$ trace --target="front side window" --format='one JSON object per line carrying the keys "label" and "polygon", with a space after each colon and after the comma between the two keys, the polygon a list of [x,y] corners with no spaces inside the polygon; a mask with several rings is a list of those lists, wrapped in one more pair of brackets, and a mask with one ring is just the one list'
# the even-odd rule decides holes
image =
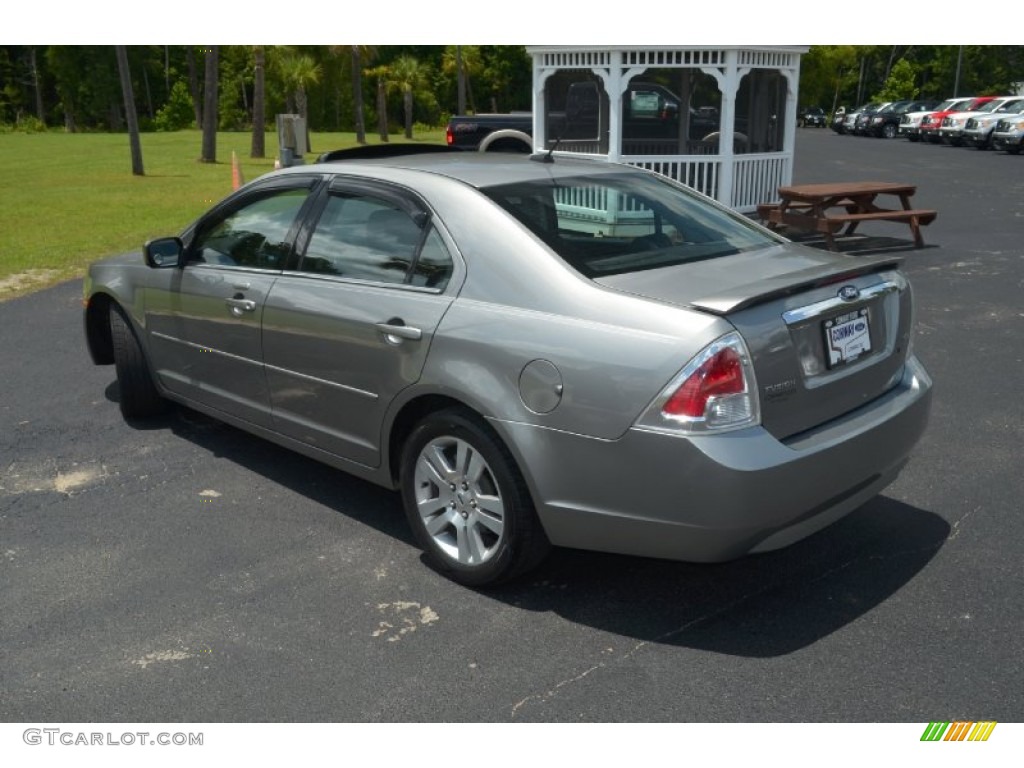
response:
{"label": "front side window", "polygon": [[309,193],[308,188],[275,191],[267,194],[231,213],[221,220],[201,229],[192,246],[192,260],[202,263],[279,270],[283,268],[290,249],[289,234],[299,212]]}
{"label": "front side window", "polygon": [[484,188],[484,193],[524,225],[572,267],[584,275],[593,278],[670,266],[763,248],[778,242],[745,220],[652,175],[636,173],[532,181]]}
{"label": "front side window", "polygon": [[416,220],[408,213],[386,199],[350,193],[332,193],[312,235],[299,268],[302,271],[373,282],[409,284],[442,289],[452,274],[452,259],[434,227]]}

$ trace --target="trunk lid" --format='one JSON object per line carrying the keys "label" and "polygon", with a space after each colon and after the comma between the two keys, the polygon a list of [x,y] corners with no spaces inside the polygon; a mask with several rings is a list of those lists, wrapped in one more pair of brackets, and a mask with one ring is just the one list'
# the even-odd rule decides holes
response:
{"label": "trunk lid", "polygon": [[900,380],[909,342],[912,311],[909,285],[898,268],[900,259],[889,256],[854,257],[791,246],[781,247],[659,269],[597,278],[598,284],[645,298],[688,307],[725,317],[742,334],[751,354],[760,400],[763,426],[781,441],[805,432],[853,410],[888,391]]}

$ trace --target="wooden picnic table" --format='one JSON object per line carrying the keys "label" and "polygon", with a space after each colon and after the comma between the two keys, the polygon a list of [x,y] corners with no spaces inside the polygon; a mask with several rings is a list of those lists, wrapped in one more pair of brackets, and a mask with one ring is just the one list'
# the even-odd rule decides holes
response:
{"label": "wooden picnic table", "polygon": [[[807,231],[819,232],[823,235],[830,250],[837,250],[834,235],[845,225],[845,235],[852,235],[862,221],[894,221],[908,224],[913,234],[915,246],[919,248],[925,246],[919,228],[930,223],[938,216],[935,210],[913,209],[911,199],[916,192],[916,185],[888,182],[837,182],[786,186],[777,188],[780,202],[758,205],[758,215],[774,230],[781,225]],[[880,207],[875,201],[884,196],[898,199],[900,207],[896,208],[894,199],[889,207]]]}

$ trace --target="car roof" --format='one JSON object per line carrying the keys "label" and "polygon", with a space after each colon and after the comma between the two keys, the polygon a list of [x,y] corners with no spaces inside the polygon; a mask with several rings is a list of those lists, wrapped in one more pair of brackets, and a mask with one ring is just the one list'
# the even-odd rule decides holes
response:
{"label": "car roof", "polygon": [[479,188],[508,183],[586,175],[598,176],[624,172],[643,173],[640,168],[604,161],[553,155],[550,163],[542,160],[549,153],[538,153],[532,156],[519,153],[448,151],[442,146],[440,151],[416,152],[412,154],[402,154],[401,145],[396,145],[388,156],[374,157],[360,157],[355,152],[351,160],[345,158],[344,152],[329,153],[329,159],[312,166],[297,166],[286,170],[299,173],[314,170],[320,172],[373,174],[374,169],[386,168],[429,173],[445,176]]}

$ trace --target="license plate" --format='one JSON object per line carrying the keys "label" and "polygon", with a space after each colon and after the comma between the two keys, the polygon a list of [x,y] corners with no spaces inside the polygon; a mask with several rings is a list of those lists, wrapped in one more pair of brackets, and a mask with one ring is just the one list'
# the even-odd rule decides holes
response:
{"label": "license plate", "polygon": [[824,321],[825,344],[827,351],[829,368],[848,363],[871,350],[870,325],[867,307],[833,318]]}

